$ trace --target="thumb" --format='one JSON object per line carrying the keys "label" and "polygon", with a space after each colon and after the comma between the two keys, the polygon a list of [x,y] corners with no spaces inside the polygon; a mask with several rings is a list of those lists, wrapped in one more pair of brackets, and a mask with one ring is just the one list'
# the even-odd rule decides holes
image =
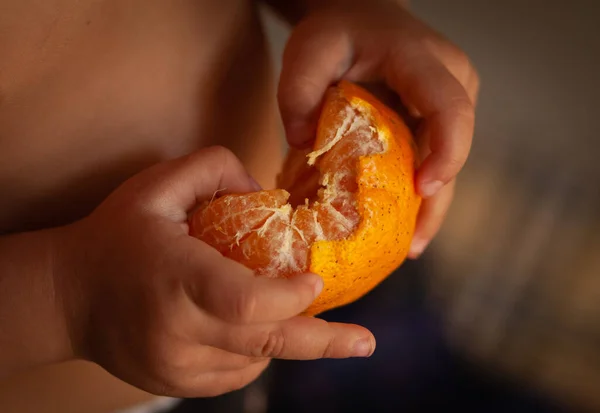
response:
{"label": "thumb", "polygon": [[321,24],[317,18],[301,23],[293,32],[286,46],[283,57],[282,70],[278,90],[278,99],[280,111],[288,142],[292,147],[301,148],[308,146],[314,138],[322,99],[327,88],[341,78],[350,67],[352,60],[352,49],[350,40],[347,34],[331,25]]}
{"label": "thumb", "polygon": [[212,198],[218,193],[243,193],[261,190],[261,188],[247,172],[239,159],[228,149],[218,146],[214,146],[197,151],[189,155],[160,164],[148,171],[145,181],[146,185],[141,195],[146,208],[163,215],[174,216],[190,211],[199,203]]}

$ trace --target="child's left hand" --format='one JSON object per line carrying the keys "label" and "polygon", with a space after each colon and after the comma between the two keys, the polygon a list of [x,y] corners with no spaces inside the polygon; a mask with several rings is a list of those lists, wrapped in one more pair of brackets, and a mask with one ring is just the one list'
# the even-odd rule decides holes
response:
{"label": "child's left hand", "polygon": [[317,2],[295,28],[285,50],[279,89],[279,104],[289,143],[297,147],[305,146],[314,136],[320,103],[327,87],[341,78],[356,82],[381,83],[397,93],[411,116],[419,120],[417,139],[423,161],[417,175],[416,188],[424,198],[409,256],[414,258],[420,255],[440,228],[452,200],[455,178],[463,166],[470,150],[474,126],[474,112],[480,79],[465,53],[415,17],[397,1],[387,0],[356,1],[350,0],[326,0]]}

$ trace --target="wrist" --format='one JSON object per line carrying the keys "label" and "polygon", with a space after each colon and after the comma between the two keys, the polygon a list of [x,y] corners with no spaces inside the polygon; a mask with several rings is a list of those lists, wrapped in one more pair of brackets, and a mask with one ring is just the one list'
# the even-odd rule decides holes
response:
{"label": "wrist", "polygon": [[4,236],[0,238],[0,323],[0,375],[39,365],[65,361],[74,358],[65,315],[62,304],[63,295],[56,274],[56,250],[60,246],[59,229],[51,229]]}
{"label": "wrist", "polygon": [[86,220],[84,220],[56,229],[53,234],[52,251],[53,260],[52,271],[53,283],[56,291],[58,310],[64,325],[69,345],[69,354],[70,358],[87,359],[86,340],[86,326],[88,325],[89,305],[87,281],[89,274],[86,273],[84,262],[88,255],[84,247],[86,243],[86,238],[91,238],[85,236],[86,230],[82,228]]}

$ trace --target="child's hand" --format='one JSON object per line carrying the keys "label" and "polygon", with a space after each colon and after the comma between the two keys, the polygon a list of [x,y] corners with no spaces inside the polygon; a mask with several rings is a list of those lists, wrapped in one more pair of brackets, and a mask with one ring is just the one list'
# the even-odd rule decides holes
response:
{"label": "child's hand", "polygon": [[465,54],[455,46],[409,13],[398,1],[388,0],[357,1],[351,0],[322,0],[311,2],[312,9],[294,30],[285,51],[279,90],[279,103],[289,142],[294,146],[304,146],[314,135],[320,103],[326,89],[331,83],[343,78],[357,82],[380,82],[396,92],[411,115],[421,119],[417,140],[423,161],[417,176],[417,189],[424,198],[410,255],[417,258],[438,230],[451,203],[455,178],[467,159],[470,148],[474,126],[474,108],[479,86],[478,76]]}
{"label": "child's hand", "polygon": [[296,316],[312,302],[322,287],[321,279],[311,273],[287,280],[255,277],[251,271],[222,256],[204,243],[188,235],[187,217],[197,203],[210,198],[219,190],[243,192],[257,189],[233,154],[221,148],[210,148],[184,158],[160,164],[132,178],[118,189],[89,217],[65,229],[63,252],[58,258],[59,288],[63,295],[74,351],[79,356],[96,362],[118,377],[140,388],[156,394],[189,397],[218,395],[244,386],[256,378],[267,365],[270,358],[298,359],[335,358],[370,355],[374,348],[374,338],[367,330],[359,326],[328,323],[319,319]]}

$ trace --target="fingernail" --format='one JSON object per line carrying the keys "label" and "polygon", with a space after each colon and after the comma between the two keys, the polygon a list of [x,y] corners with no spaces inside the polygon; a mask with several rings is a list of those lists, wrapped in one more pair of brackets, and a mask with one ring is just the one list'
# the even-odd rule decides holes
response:
{"label": "fingernail", "polygon": [[261,191],[262,189],[261,185],[249,174],[248,175],[248,179],[253,190],[256,191]]}
{"label": "fingernail", "polygon": [[374,349],[372,342],[369,338],[365,338],[355,341],[352,352],[352,356],[357,357],[368,357],[372,354]]}
{"label": "fingernail", "polygon": [[435,181],[426,182],[422,184],[421,185],[421,194],[423,197],[428,198],[434,196],[443,186],[443,182],[442,182],[438,180],[433,180]]}
{"label": "fingernail", "polygon": [[413,239],[412,243],[411,244],[409,252],[409,256],[413,258],[418,258],[423,252],[427,246],[428,242],[426,240],[420,239]]}

